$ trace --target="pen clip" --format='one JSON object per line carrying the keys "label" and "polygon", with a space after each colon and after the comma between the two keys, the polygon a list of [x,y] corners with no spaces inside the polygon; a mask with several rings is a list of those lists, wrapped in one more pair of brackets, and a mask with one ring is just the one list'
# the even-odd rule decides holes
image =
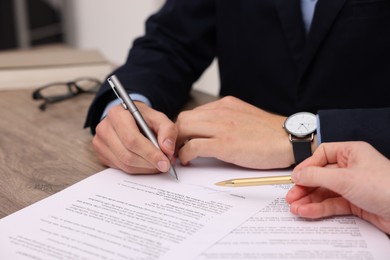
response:
{"label": "pen clip", "polygon": [[109,82],[109,83],[112,89],[117,97],[121,102],[121,103],[125,110],[126,109],[127,111],[127,107],[123,100],[118,93],[116,89],[115,83],[112,81],[111,77],[106,80]]}

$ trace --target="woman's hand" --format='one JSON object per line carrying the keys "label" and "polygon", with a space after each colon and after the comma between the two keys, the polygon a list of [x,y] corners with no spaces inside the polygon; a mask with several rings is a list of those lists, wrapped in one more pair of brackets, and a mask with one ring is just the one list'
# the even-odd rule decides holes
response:
{"label": "woman's hand", "polygon": [[287,194],[286,199],[290,206],[291,212],[305,218],[318,218],[336,215],[345,215],[352,214],[370,222],[386,233],[390,233],[390,161],[368,144],[363,142],[342,142],[338,143],[326,143],[321,145],[315,152],[312,157],[308,158],[294,169],[292,177],[295,185]]}

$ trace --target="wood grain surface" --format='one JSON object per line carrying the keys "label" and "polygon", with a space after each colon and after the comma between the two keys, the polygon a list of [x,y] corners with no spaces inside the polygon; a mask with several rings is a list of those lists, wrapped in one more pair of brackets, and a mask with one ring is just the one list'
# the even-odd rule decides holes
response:
{"label": "wood grain surface", "polygon": [[[61,190],[105,168],[99,163],[91,145],[92,137],[88,129],[84,129],[83,126],[87,111],[93,96],[84,94],[62,102],[48,106],[45,112],[38,109],[39,101],[32,100],[31,96],[32,90],[13,90],[11,91],[0,91],[0,219],[12,213]],[[217,98],[195,91],[186,109],[191,108],[216,99]]]}

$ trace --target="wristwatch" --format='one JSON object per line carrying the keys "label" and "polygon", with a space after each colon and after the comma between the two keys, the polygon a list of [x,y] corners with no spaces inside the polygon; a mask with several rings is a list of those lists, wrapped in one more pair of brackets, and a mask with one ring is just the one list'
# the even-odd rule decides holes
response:
{"label": "wristwatch", "polygon": [[300,112],[292,115],[288,117],[285,121],[283,126],[289,135],[289,139],[292,144],[295,161],[295,164],[298,164],[304,160],[312,155],[311,147],[317,127],[316,120],[316,115],[308,112]]}

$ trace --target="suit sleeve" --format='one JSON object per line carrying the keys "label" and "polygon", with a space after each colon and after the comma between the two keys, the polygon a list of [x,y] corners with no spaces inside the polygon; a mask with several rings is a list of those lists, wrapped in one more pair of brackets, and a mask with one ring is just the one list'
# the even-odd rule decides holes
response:
{"label": "suit sleeve", "polygon": [[321,110],[318,112],[320,120],[321,142],[355,141],[365,141],[373,145],[376,149],[390,159],[390,140],[389,136],[390,130],[390,108],[379,108],[377,109],[354,109],[332,110]]}
{"label": "suit sleeve", "polygon": [[[163,7],[146,21],[145,35],[135,40],[124,65],[115,70],[112,74],[116,75],[129,93],[138,93],[148,98],[155,109],[163,112],[170,117],[176,115],[183,105],[187,102],[192,85],[210,64],[215,56],[215,10],[214,1],[208,0],[167,0]],[[91,131],[95,134],[95,128],[99,122],[101,114],[107,103],[115,98],[109,86],[105,81],[89,108],[85,127],[91,127]],[[118,28],[118,33],[125,33],[125,28]]]}

